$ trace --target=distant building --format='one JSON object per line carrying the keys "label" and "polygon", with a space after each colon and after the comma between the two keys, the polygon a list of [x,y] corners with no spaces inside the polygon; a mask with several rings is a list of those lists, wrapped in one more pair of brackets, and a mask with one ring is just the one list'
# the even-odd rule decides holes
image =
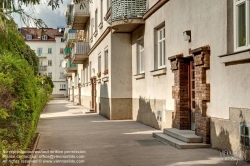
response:
{"label": "distant building", "polygon": [[23,27],[19,29],[19,31],[23,36],[25,40],[25,41],[35,52],[39,58],[39,75],[47,75],[51,77],[53,82],[55,86],[52,93],[52,97],[63,97],[67,96],[67,94],[66,87],[67,89],[66,79],[64,75],[64,70],[61,65],[64,59],[63,54],[64,56],[64,37],[63,39],[64,28],[59,28],[55,29],[51,28],[40,28],[42,29],[32,28]]}

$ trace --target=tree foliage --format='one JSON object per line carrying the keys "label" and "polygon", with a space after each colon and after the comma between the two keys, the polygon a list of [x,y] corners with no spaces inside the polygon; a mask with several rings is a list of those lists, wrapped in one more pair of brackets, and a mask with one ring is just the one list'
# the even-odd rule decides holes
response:
{"label": "tree foliage", "polygon": [[34,135],[40,114],[41,111],[48,100],[53,88],[53,84],[50,78],[37,76],[38,70],[38,59],[36,55],[25,42],[15,26],[15,23],[4,16],[0,16],[0,164],[2,157],[2,150],[26,150],[27,147]]}

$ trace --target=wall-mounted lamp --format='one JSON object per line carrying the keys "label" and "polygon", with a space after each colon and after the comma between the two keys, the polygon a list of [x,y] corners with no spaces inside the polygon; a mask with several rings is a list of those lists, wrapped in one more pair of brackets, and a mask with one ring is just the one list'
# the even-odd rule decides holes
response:
{"label": "wall-mounted lamp", "polygon": [[188,30],[183,32],[184,41],[188,41],[191,42],[191,30]]}

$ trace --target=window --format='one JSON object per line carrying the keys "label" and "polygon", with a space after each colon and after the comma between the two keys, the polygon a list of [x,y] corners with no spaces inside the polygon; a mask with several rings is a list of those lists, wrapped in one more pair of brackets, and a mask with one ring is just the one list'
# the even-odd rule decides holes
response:
{"label": "window", "polygon": [[64,42],[64,38],[61,38],[61,42]]}
{"label": "window", "polygon": [[48,48],[48,54],[52,54],[52,48]]}
{"label": "window", "polygon": [[38,56],[42,56],[42,48],[38,48],[37,50],[37,54]]}
{"label": "window", "polygon": [[48,60],[48,66],[52,66],[52,60]]}
{"label": "window", "polygon": [[82,69],[81,72],[81,82],[82,84],[85,83],[84,73],[84,69]]}
{"label": "window", "polygon": [[42,38],[42,40],[47,40],[47,35],[43,35]]}
{"label": "window", "polygon": [[60,48],[60,54],[64,54],[64,48]]}
{"label": "window", "polygon": [[100,17],[100,22],[102,22],[103,18],[103,0],[101,0],[101,4]]}
{"label": "window", "polygon": [[96,8],[95,15],[95,33],[97,30],[98,24],[97,26],[98,22],[98,10]]}
{"label": "window", "polygon": [[92,76],[92,73],[91,70],[92,72],[91,67],[91,62],[89,62],[89,78],[93,77]]}
{"label": "window", "polygon": [[26,40],[32,40],[32,35],[26,35]]}
{"label": "window", "polygon": [[62,67],[62,64],[63,60],[60,60],[60,66],[58,67]]}
{"label": "window", "polygon": [[60,84],[60,90],[66,90],[66,84]]}
{"label": "window", "polygon": [[48,77],[51,77],[52,79],[52,72],[48,72]]}
{"label": "window", "polygon": [[64,73],[62,72],[60,72],[60,78],[64,78]]}
{"label": "window", "polygon": [[137,72],[138,74],[143,73],[144,73],[144,39],[142,38],[143,39],[139,39],[138,44],[138,49],[137,64]]}
{"label": "window", "polygon": [[250,146],[250,125],[243,123],[241,123],[240,126],[240,142],[242,146],[247,147],[249,148]]}
{"label": "window", "polygon": [[249,11],[250,7],[250,2],[247,0],[238,0],[234,2],[236,2],[235,23],[236,27],[235,28],[235,35],[236,43],[235,41],[236,49],[241,47],[242,48],[244,49],[244,47],[250,46],[250,42],[249,25],[249,21],[246,20],[249,20],[249,15],[247,11]]}
{"label": "window", "polygon": [[86,78],[85,83],[88,83],[89,82],[88,77],[88,65],[85,69],[85,74]]}
{"label": "window", "polygon": [[106,47],[105,52],[105,65],[104,66],[106,71],[108,68],[108,49]]}
{"label": "window", "polygon": [[98,57],[98,73],[101,72],[101,54],[99,54]]}
{"label": "window", "polygon": [[157,30],[157,62],[158,60],[157,67],[158,69],[161,68],[165,67],[165,27],[163,27]]}
{"label": "window", "polygon": [[39,62],[40,66],[43,66],[43,60],[40,60]]}
{"label": "window", "polygon": [[94,22],[94,18],[92,18],[91,21],[91,35],[93,35],[94,31],[93,33]]}

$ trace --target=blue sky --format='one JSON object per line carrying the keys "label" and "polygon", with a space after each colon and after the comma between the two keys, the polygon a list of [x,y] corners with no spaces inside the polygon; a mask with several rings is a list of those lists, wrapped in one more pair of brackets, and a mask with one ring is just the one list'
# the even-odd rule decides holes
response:
{"label": "blue sky", "polygon": [[[34,17],[42,19],[47,25],[50,28],[55,28],[58,26],[66,26],[65,19],[65,15],[64,15],[66,10],[67,4],[71,4],[71,0],[63,0],[63,4],[60,4],[60,8],[56,9],[57,10],[52,11],[52,8],[47,6],[46,3],[48,2],[43,2],[39,5],[34,5],[35,12],[29,7],[25,7],[24,5],[24,10],[29,13]],[[18,27],[26,27],[26,25],[21,21],[19,16],[15,14],[14,19],[15,21],[18,25]]]}

